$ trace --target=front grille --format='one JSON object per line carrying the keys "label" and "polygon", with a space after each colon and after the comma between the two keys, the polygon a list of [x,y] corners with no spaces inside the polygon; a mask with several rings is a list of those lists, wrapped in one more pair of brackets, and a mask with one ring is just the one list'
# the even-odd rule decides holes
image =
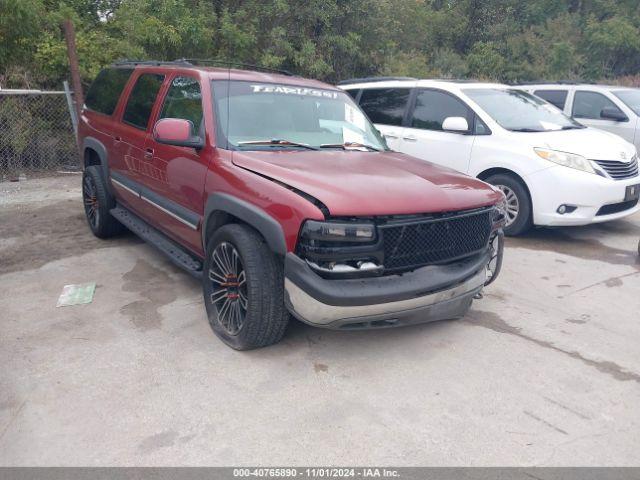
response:
{"label": "front grille", "polygon": [[406,270],[430,264],[444,263],[465,257],[477,252],[487,247],[492,226],[492,208],[478,211],[398,224],[391,223],[381,227],[384,252],[384,262],[385,270]]}
{"label": "front grille", "polygon": [[618,161],[596,160],[595,161],[613,179],[620,180],[631,178],[637,176],[639,171],[638,164],[638,159],[635,154],[631,161],[627,163]]}
{"label": "front grille", "polygon": [[629,209],[633,208],[637,205],[639,201],[638,199],[634,199],[634,200],[612,204],[605,205],[598,210],[595,216],[609,215],[622,212]]}

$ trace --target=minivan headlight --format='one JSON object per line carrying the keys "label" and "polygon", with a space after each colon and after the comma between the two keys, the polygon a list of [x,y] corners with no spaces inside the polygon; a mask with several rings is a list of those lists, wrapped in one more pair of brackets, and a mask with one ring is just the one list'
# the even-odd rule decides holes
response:
{"label": "minivan headlight", "polygon": [[539,148],[535,147],[534,150],[537,155],[542,158],[563,166],[591,173],[596,173],[589,160],[580,155],[559,151],[549,149]]}

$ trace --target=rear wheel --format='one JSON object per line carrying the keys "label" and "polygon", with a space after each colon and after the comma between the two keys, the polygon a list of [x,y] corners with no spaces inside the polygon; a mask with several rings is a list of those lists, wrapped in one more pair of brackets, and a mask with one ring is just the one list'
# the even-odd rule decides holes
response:
{"label": "rear wheel", "polygon": [[289,315],[284,305],[284,279],[282,262],[275,257],[259,234],[247,226],[232,224],[224,226],[217,230],[208,243],[203,278],[203,288],[205,304],[210,325],[218,337],[229,346],[238,350],[246,350],[274,344],[282,338],[288,323]]}
{"label": "rear wheel", "polygon": [[82,192],[84,208],[87,220],[90,228],[94,235],[100,238],[107,238],[115,235],[119,233],[123,230],[123,226],[115,218],[111,216],[110,211],[115,205],[115,201],[108,191],[101,171],[98,166],[89,166],[84,170],[82,181]]}
{"label": "rear wheel", "polygon": [[526,189],[520,180],[511,175],[505,174],[498,174],[488,177],[485,181],[493,185],[501,190],[505,196],[505,208],[506,224],[504,230],[505,234],[509,236],[513,236],[521,234],[530,229],[532,225],[532,208],[530,199]]}

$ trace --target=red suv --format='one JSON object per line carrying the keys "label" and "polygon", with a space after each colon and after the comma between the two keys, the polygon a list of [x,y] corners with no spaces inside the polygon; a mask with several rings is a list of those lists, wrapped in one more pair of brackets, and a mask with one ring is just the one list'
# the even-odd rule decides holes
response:
{"label": "red suv", "polygon": [[217,336],[234,349],[248,349],[276,343],[283,336],[290,314],[313,326],[342,329],[378,328],[463,317],[484,286],[498,275],[502,256],[502,193],[483,182],[393,151],[347,93],[325,83],[280,73],[209,67],[181,59],[173,62],[121,62],[101,71],[88,92],[77,134],[84,153],[83,200],[90,229],[100,238],[110,237],[126,227],[161,250],[180,266],[202,280],[208,320]]}

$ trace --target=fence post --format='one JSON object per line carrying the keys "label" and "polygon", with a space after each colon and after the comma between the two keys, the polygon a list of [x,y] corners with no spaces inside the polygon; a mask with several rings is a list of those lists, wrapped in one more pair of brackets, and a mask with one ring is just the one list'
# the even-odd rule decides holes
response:
{"label": "fence post", "polygon": [[77,130],[78,120],[76,108],[74,104],[74,101],[72,97],[72,93],[67,82],[66,79],[63,83],[65,95],[72,123],[74,133],[77,137]]}
{"label": "fence post", "polygon": [[78,63],[75,38],[75,32],[73,24],[70,19],[65,19],[63,22],[64,33],[67,46],[67,51],[75,100],[77,118],[79,118],[84,101]]}

